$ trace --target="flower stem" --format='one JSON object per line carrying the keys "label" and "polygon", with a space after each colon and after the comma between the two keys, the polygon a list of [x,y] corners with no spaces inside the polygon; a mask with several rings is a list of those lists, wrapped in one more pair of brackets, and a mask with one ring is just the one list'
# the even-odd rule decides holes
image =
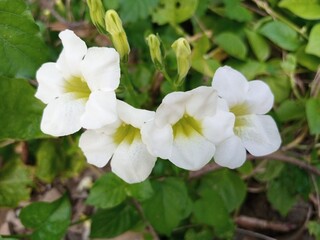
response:
{"label": "flower stem", "polygon": [[122,82],[125,88],[129,95],[130,99],[130,101],[134,107],[139,107],[138,96],[138,95],[135,89],[134,88],[133,83],[132,83],[130,75],[128,71],[128,67],[127,64],[123,63],[121,63],[121,68],[123,72],[123,82]]}

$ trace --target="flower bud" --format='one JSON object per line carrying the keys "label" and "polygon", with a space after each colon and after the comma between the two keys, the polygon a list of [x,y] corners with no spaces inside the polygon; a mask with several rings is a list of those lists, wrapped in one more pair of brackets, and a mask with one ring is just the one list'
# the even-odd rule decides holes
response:
{"label": "flower bud", "polygon": [[160,46],[160,42],[159,38],[155,35],[154,34],[150,34],[146,39],[147,43],[149,47],[150,53],[151,58],[156,67],[156,68],[160,69],[163,68],[163,63],[161,51]]}
{"label": "flower bud", "polygon": [[118,52],[120,55],[121,59],[127,59],[128,55],[130,51],[130,47],[128,42],[127,37],[122,25],[122,22],[116,11],[112,10],[108,10],[105,15],[105,23],[106,29],[109,33],[111,36],[112,41],[115,48]]}
{"label": "flower bud", "polygon": [[185,38],[178,38],[171,46],[175,53],[177,59],[178,75],[177,84],[180,85],[182,80],[184,79],[188,72],[190,68],[191,64],[191,50],[190,46],[188,42]]}
{"label": "flower bud", "polygon": [[97,28],[101,33],[105,33],[104,17],[105,11],[104,7],[101,1],[102,0],[87,0],[87,2],[89,9],[90,15],[92,22]]}

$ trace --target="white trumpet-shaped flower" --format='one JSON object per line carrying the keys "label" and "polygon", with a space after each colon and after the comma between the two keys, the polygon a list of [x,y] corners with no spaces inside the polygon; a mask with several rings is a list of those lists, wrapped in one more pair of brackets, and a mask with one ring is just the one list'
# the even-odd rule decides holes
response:
{"label": "white trumpet-shaped flower", "polygon": [[281,138],[275,122],[271,116],[265,115],[273,107],[274,97],[268,85],[259,80],[255,80],[248,82],[246,78],[239,72],[227,66],[218,68],[214,76],[212,84],[213,89],[217,90],[219,96],[226,100],[230,111],[235,115],[234,135],[218,145],[215,156],[215,160],[219,165],[234,168],[241,166],[246,159],[246,150],[254,156],[261,156],[269,154],[277,150],[281,144]]}
{"label": "white trumpet-shaped flower", "polygon": [[227,112],[228,109],[224,100],[218,98],[216,91],[209,87],[200,87],[186,92],[174,92],[167,95],[163,100],[161,104],[156,111],[154,120],[146,123],[142,129],[142,138],[147,145],[148,149],[153,155],[161,157],[163,159],[167,159],[179,167],[189,170],[195,170],[199,169],[209,162],[215,153],[215,145],[221,142],[233,134],[234,117],[232,113]]}
{"label": "white trumpet-shaped flower", "polygon": [[59,35],[62,42],[63,49],[56,63],[51,62],[43,64],[37,72],[36,77],[39,85],[35,96],[47,105],[44,110],[41,125],[41,130],[45,133],[55,136],[61,136],[71,134],[77,131],[82,127],[90,129],[94,129],[99,128],[106,124],[114,122],[117,118],[116,111],[116,98],[114,90],[118,87],[120,79],[120,71],[119,54],[112,48],[100,47],[93,47],[88,49],[85,43],[70,30],[64,30]]}
{"label": "white trumpet-shaped flower", "polygon": [[128,183],[134,183],[143,181],[149,176],[155,164],[156,158],[149,153],[146,146],[143,142],[141,137],[140,130],[144,123],[154,118],[154,112],[145,110],[137,109],[119,100],[117,102],[118,119],[115,123],[109,124],[98,130],[88,130],[83,133],[80,138],[79,145],[86,157],[88,162],[98,167],[103,167],[111,160],[111,168],[113,172]]}

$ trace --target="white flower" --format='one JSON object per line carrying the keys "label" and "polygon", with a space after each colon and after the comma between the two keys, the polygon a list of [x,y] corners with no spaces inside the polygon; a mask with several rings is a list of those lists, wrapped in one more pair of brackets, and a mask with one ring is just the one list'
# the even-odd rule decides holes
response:
{"label": "white flower", "polygon": [[155,163],[156,158],[149,153],[146,146],[143,142],[141,138],[140,130],[145,121],[150,121],[154,116],[154,112],[134,108],[124,102],[118,100],[117,105],[118,115],[119,119],[115,123],[107,125],[98,130],[88,130],[81,135],[79,145],[86,157],[88,162],[99,167],[105,166],[112,156],[111,165],[112,171],[128,183],[134,183],[143,181],[149,176]]}
{"label": "white flower", "polygon": [[268,85],[259,80],[249,81],[239,72],[227,66],[218,68],[213,78],[212,87],[217,90],[219,96],[226,100],[230,110],[235,116],[234,135],[218,145],[215,156],[215,160],[219,165],[234,168],[241,166],[244,162],[246,158],[246,148],[253,156],[261,156],[269,154],[277,150],[281,144],[281,139],[275,122],[271,116],[264,115],[273,107],[274,97]]}
{"label": "white flower", "polygon": [[59,35],[63,45],[63,49],[56,63],[51,62],[43,64],[37,72],[36,76],[39,86],[35,96],[46,104],[48,104],[44,110],[41,125],[41,130],[45,133],[55,136],[62,136],[74,133],[82,127],[90,129],[94,129],[99,128],[106,124],[114,122],[117,118],[116,113],[116,98],[114,90],[118,87],[120,79],[120,71],[119,54],[112,48],[100,47],[102,48],[94,47],[87,49],[86,44],[70,30],[64,30]]}
{"label": "white flower", "polygon": [[154,120],[146,123],[142,129],[142,139],[147,145],[148,149],[153,155],[161,157],[163,159],[167,159],[179,167],[189,170],[196,170],[201,168],[211,160],[215,152],[215,145],[233,134],[234,117],[232,113],[227,112],[228,109],[224,100],[218,98],[216,91],[209,87],[200,87],[186,92],[174,92],[167,95],[163,100],[156,112]]}

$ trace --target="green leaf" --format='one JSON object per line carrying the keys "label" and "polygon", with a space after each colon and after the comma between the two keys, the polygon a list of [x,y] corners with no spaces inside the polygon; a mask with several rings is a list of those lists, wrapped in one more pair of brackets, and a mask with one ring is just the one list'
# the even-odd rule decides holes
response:
{"label": "green leaf", "polygon": [[100,208],[111,208],[116,206],[123,202],[126,198],[126,189],[127,183],[126,183],[114,174],[112,173],[107,173],[98,179],[93,186],[87,199],[86,203],[94,206]]}
{"label": "green leaf", "polygon": [[0,0],[0,55],[0,75],[13,76],[33,76],[36,70],[47,58],[48,54],[47,49],[40,36],[38,27],[35,23],[30,12],[27,7],[26,1],[20,0]]}
{"label": "green leaf", "polygon": [[212,235],[213,233],[207,229],[202,230],[202,231],[197,232],[193,229],[189,229],[185,234],[184,239],[187,240],[212,240]]}
{"label": "green leaf", "polygon": [[140,19],[146,19],[153,11],[157,5],[159,0],[135,0],[133,1],[121,0],[121,8],[120,12],[121,18],[124,22],[135,22]]}
{"label": "green leaf", "polygon": [[265,24],[261,27],[259,32],[270,40],[277,45],[286,50],[293,51],[298,50],[296,49],[300,46],[300,42],[298,38],[298,34],[295,31],[285,24],[281,22],[277,21],[272,21]]}
{"label": "green leaf", "polygon": [[30,191],[30,187],[29,187],[32,183],[31,175],[29,169],[18,159],[12,159],[5,164],[0,171],[0,206],[5,207],[16,207],[20,201],[29,199]]}
{"label": "green leaf", "polygon": [[263,164],[264,165],[259,165],[259,169],[262,169],[257,173],[256,173],[254,177],[258,180],[263,182],[267,182],[279,176],[281,173],[284,167],[284,163],[279,161],[268,161]]}
{"label": "green leaf", "polygon": [[320,24],[315,24],[311,30],[309,37],[309,40],[305,50],[307,54],[308,53],[314,55],[318,57],[320,57]]}
{"label": "green leaf", "polygon": [[313,221],[309,221],[307,224],[308,232],[316,238],[316,240],[319,240],[320,238],[320,226],[319,222]]}
{"label": "green leaf", "polygon": [[311,135],[312,134],[319,134],[320,132],[320,99],[309,99],[306,104],[306,111],[307,119]]}
{"label": "green leaf", "polygon": [[251,12],[241,5],[241,4],[240,0],[224,0],[225,6],[225,12],[227,17],[233,20],[235,20],[241,22],[246,22],[251,20],[252,19],[252,15]]}
{"label": "green leaf", "polygon": [[139,222],[139,217],[137,211],[130,205],[120,205],[116,207],[111,209],[98,210],[92,217],[91,229],[90,236],[92,238],[108,238],[115,237],[128,230],[135,226]]}
{"label": "green leaf", "polygon": [[50,203],[44,202],[37,202],[33,203],[22,209],[19,216],[22,222],[25,227],[34,229],[34,232],[32,234],[32,240],[40,240],[44,239],[49,240],[60,240],[65,234],[68,227],[70,223],[71,211],[71,206],[67,194],[64,194],[63,196],[55,201]]}
{"label": "green leaf", "polygon": [[168,235],[174,228],[178,226],[179,222],[190,214],[191,209],[191,201],[188,195],[187,189],[184,182],[179,179],[173,178],[168,178],[162,181],[153,181],[152,184],[155,194],[150,198],[142,204],[146,217],[158,232],[163,233]]}
{"label": "green leaf", "polygon": [[246,30],[246,35],[250,45],[255,55],[259,61],[265,61],[270,55],[270,48],[266,40],[258,33],[250,30]]}
{"label": "green leaf", "polygon": [[229,212],[231,212],[236,209],[240,207],[245,198],[246,194],[246,186],[243,180],[235,173],[229,170],[226,169],[222,170],[216,171],[205,176],[201,181],[199,192],[202,196],[204,193],[212,190],[219,194],[224,203],[224,205]]}
{"label": "green leaf", "polygon": [[185,1],[179,0],[159,0],[159,2],[158,6],[154,11],[152,15],[152,21],[160,25],[162,25],[168,23],[175,24],[183,22],[192,17],[194,13],[197,8],[198,2],[198,0],[183,0]]}
{"label": "green leaf", "polygon": [[206,190],[201,193],[202,197],[194,203],[193,212],[195,219],[196,223],[205,224],[209,225],[214,227],[215,233],[221,237],[231,238],[233,234],[234,226],[227,210],[224,204],[224,200],[220,196],[215,190]]}
{"label": "green leaf", "polygon": [[320,57],[317,57],[313,55],[307,54],[305,51],[306,46],[301,46],[296,53],[297,62],[303,66],[307,68],[312,71],[317,71],[318,67],[320,64]]}
{"label": "green leaf", "polygon": [[280,106],[276,109],[276,113],[278,118],[281,122],[285,122],[293,120],[297,120],[305,118],[305,101],[301,100],[293,100],[290,99],[283,101]]}
{"label": "green leaf", "polygon": [[282,0],[279,4],[280,7],[285,8],[289,10],[296,15],[300,17],[305,19],[312,20],[320,19],[320,4],[318,0]]}
{"label": "green leaf", "polygon": [[241,38],[237,35],[231,32],[224,32],[216,36],[215,41],[220,47],[230,55],[236,58],[243,60],[246,58],[247,52],[247,47]]}
{"label": "green leaf", "polygon": [[133,184],[128,184],[126,188],[127,195],[135,198],[139,201],[144,201],[150,198],[154,193],[152,186],[149,180],[142,181],[144,182]]}
{"label": "green leaf", "polygon": [[46,136],[40,131],[40,124],[42,113],[43,107],[44,105],[38,100],[34,96],[35,90],[29,85],[27,81],[20,79],[12,79],[4,77],[0,77],[0,97],[1,101],[0,108],[0,125],[5,127],[0,128],[0,139],[10,138],[13,139],[32,139]]}

